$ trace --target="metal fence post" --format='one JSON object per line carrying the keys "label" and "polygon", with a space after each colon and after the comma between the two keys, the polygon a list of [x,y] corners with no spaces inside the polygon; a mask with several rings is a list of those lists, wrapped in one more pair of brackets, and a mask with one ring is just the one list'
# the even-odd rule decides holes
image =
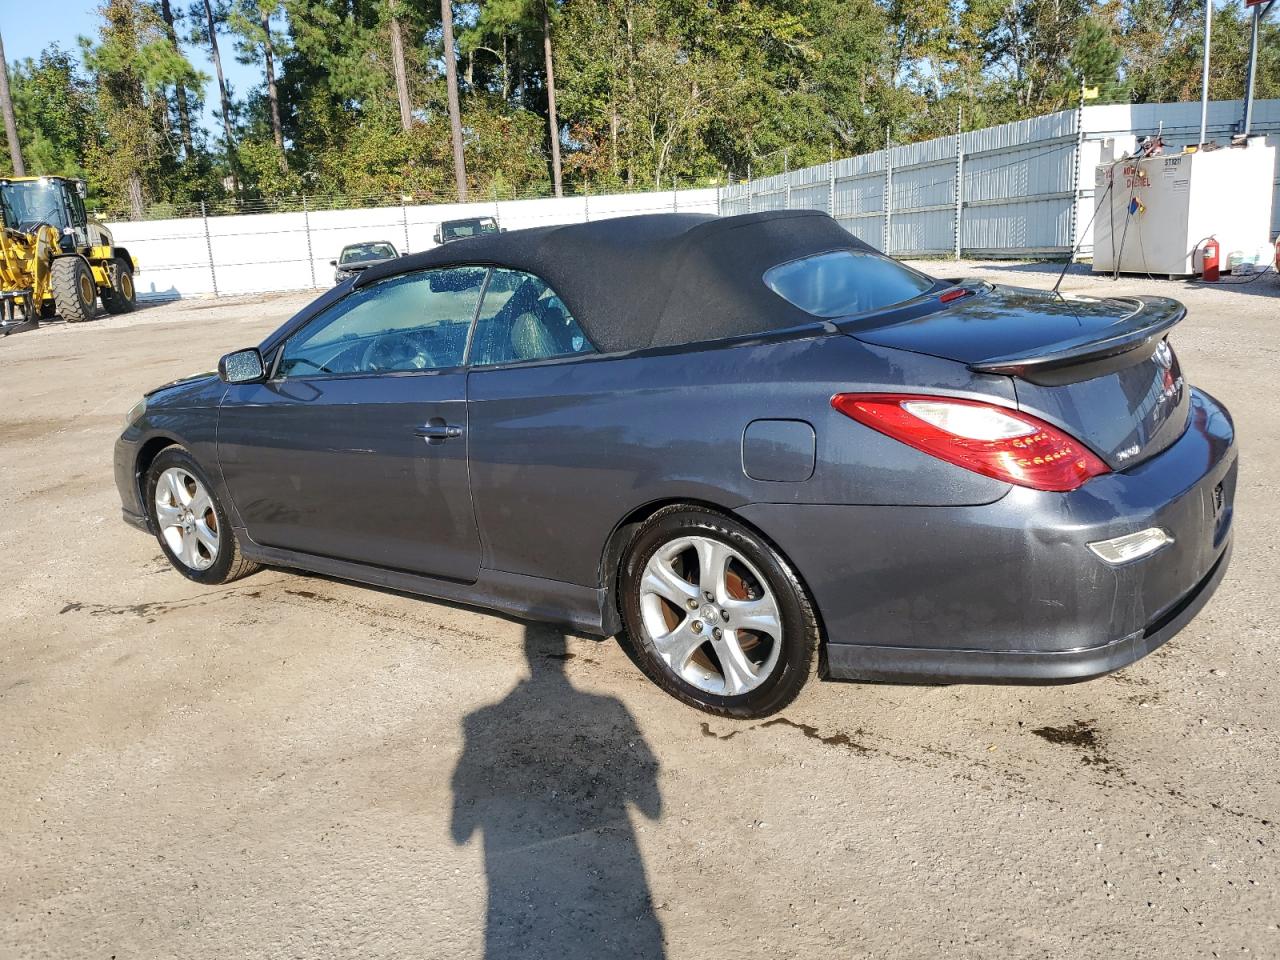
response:
{"label": "metal fence post", "polygon": [[673,212],[679,212],[678,199],[678,177],[673,177],[672,184],[673,182]]}
{"label": "metal fence post", "polygon": [[409,228],[407,218],[407,205],[402,196],[401,208],[402,206],[402,222],[404,237],[404,253],[408,253],[410,247]]}
{"label": "metal fence post", "polygon": [[832,218],[836,218],[835,189],[836,184],[835,165],[834,159],[828,161],[828,210],[829,214]]}
{"label": "metal fence post", "polygon": [[316,281],[315,266],[315,260],[312,247],[312,238],[309,223],[309,213],[307,199],[304,194],[303,199],[304,224],[308,261],[312,286],[315,289],[318,285]]}
{"label": "metal fence post", "polygon": [[962,240],[963,204],[964,181],[963,176],[963,149],[962,114],[958,109],[957,114],[957,128],[955,144],[956,160],[956,167],[954,193],[954,259],[961,260]]}
{"label": "metal fence post", "polygon": [[1080,99],[1076,111],[1076,137],[1072,155],[1071,178],[1071,207],[1069,213],[1069,248],[1068,259],[1073,262],[1079,247],[1079,219],[1078,210],[1081,198],[1081,182],[1080,169],[1084,159],[1083,149],[1084,137],[1084,101],[1082,84]]}
{"label": "metal fence post", "polygon": [[885,167],[885,179],[883,205],[883,221],[882,252],[890,254],[891,225],[892,213],[892,179],[891,140],[886,129]]}
{"label": "metal fence post", "polygon": [[589,194],[584,192],[583,198],[584,204],[583,211],[584,209],[584,222],[590,222],[589,198]]}
{"label": "metal fence post", "polygon": [[216,299],[219,295],[210,233],[206,205],[203,200],[200,202],[201,214],[206,242],[208,262],[213,290],[213,294]]}

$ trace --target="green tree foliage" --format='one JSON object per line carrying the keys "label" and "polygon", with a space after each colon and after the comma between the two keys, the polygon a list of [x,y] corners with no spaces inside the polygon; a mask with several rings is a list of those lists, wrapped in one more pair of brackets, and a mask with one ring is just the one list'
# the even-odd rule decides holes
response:
{"label": "green tree foliage", "polygon": [[174,200],[182,178],[177,175],[178,141],[170,122],[170,105],[166,92],[179,82],[191,88],[204,81],[178,49],[170,42],[164,23],[154,8],[140,0],[107,0],[100,9],[102,21],[98,43],[82,38],[83,58],[96,89],[97,115],[103,135],[90,143],[83,159],[97,197],[140,218],[150,202]]}
{"label": "green tree foliage", "polygon": [[[1072,107],[1084,86],[1099,87],[1101,102],[1194,100],[1199,98],[1203,2],[1189,0],[456,0],[454,13],[468,188],[478,198],[547,193],[551,186],[544,10],[550,23],[564,180],[569,191],[665,188],[756,176],[953,131],[959,115],[968,129]],[[195,128],[189,147],[182,111],[199,120],[203,101],[220,102],[220,92],[192,68],[184,52],[210,46],[202,0],[102,0],[98,36],[84,41],[81,59],[56,47],[10,66],[21,138],[30,170],[87,174],[96,198],[114,212],[160,212],[193,200],[225,200],[234,182],[244,199],[299,199],[304,195],[427,199],[453,196],[439,0],[210,0],[218,44],[254,69],[256,80],[228,93],[229,130]],[[1236,99],[1243,93],[1251,15],[1235,0],[1215,12],[1211,96]],[[1280,29],[1273,14],[1263,25],[1257,96],[1280,97]],[[393,26],[398,23],[410,119],[400,113]]]}
{"label": "green tree foliage", "polygon": [[78,176],[85,175],[84,160],[103,134],[96,121],[93,87],[80,71],[75,58],[55,44],[43,51],[37,60],[27,59],[15,65],[10,77],[22,149],[28,168],[34,172]]}

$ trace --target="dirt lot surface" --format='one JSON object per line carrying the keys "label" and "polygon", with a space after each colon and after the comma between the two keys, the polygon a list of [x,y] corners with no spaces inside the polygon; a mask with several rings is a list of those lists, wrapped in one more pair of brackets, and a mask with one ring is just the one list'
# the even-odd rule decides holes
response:
{"label": "dirt lot surface", "polygon": [[[1236,289],[1122,279],[1117,285],[1074,272],[1063,289],[1089,293],[1152,292],[1184,298],[1193,312],[1173,337],[1188,378],[1223,399],[1235,414],[1243,453],[1234,562],[1216,598],[1190,627],[1153,656],[1107,679],[1067,687],[923,687],[814,683],[783,715],[759,724],[715,721],[681,706],[647,683],[617,647],[473,610],[271,569],[224,588],[201,588],[170,571],[154,540],[122,524],[109,459],[124,413],[146,388],[211,366],[222,352],[255,342],[310,296],[184,301],[78,327],[53,324],[0,342],[0,957],[269,957],[452,958],[489,957],[851,958],[855,957],[1280,957],[1280,698],[1276,697],[1280,580],[1280,283],[1273,275]],[[924,268],[1047,288],[1054,278],[1047,267],[932,263]]]}

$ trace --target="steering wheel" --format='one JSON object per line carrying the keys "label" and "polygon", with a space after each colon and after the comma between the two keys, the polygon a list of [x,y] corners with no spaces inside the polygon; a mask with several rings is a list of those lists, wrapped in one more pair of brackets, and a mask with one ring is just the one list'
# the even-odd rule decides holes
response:
{"label": "steering wheel", "polygon": [[397,331],[381,334],[371,339],[361,359],[360,368],[362,372],[375,372],[430,369],[439,366],[425,343],[425,338],[419,333]]}

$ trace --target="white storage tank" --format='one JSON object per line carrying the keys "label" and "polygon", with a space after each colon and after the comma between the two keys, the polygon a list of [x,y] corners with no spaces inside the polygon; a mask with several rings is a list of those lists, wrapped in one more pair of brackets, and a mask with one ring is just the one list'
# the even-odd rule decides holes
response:
{"label": "white storage tank", "polygon": [[1114,272],[1118,261],[1120,272],[1180,277],[1201,273],[1201,245],[1210,235],[1218,241],[1222,269],[1229,269],[1229,256],[1238,252],[1247,261],[1264,257],[1272,239],[1269,235],[1276,150],[1258,136],[1237,147],[1158,155],[1145,159],[1120,159],[1098,165],[1095,175],[1095,216],[1093,224],[1093,272]]}

